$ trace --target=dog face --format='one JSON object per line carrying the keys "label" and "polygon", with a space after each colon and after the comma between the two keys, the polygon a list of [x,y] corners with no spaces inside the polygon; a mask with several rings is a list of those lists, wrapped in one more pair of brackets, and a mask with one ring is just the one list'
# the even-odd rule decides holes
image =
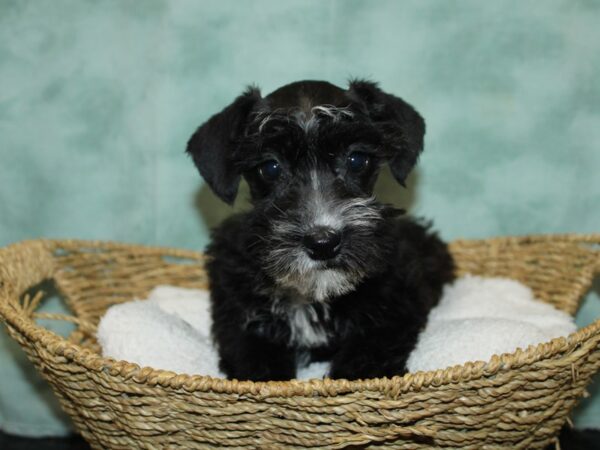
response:
{"label": "dog face", "polygon": [[189,141],[187,150],[192,156],[200,172],[215,193],[228,203],[233,203],[242,175],[249,184],[254,208],[248,219],[247,246],[277,289],[295,293],[300,302],[320,301],[349,292],[366,276],[376,273],[385,262],[389,246],[386,219],[399,213],[391,207],[378,203],[371,194],[381,165],[388,163],[396,179],[402,184],[416,161],[423,147],[424,123],[420,115],[403,100],[383,92],[373,83],[354,80],[346,91],[326,82],[304,81],[284,86],[263,99],[257,89],[249,89],[230,105],[199,128]]}

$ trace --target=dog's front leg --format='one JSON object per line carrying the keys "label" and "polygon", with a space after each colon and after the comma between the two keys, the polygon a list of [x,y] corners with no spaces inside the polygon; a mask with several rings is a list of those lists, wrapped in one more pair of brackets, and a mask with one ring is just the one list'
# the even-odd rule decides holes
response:
{"label": "dog's front leg", "polygon": [[407,373],[406,362],[411,351],[415,347],[419,331],[419,327],[414,326],[402,330],[386,331],[371,333],[367,336],[355,336],[343,341],[333,358],[329,378],[361,379],[383,377],[390,377]]}
{"label": "dog's front leg", "polygon": [[221,347],[220,369],[231,379],[259,381],[280,380],[288,380],[294,378],[296,374],[295,352],[284,345],[272,342],[266,339],[248,332],[244,332],[237,335],[234,340],[228,341],[227,348]]}

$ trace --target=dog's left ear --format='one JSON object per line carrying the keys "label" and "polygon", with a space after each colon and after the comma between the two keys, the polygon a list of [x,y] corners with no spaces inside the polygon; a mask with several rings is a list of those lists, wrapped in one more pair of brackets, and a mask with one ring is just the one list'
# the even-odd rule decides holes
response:
{"label": "dog's left ear", "polygon": [[237,193],[241,175],[232,160],[232,156],[244,132],[249,114],[261,98],[260,91],[256,88],[250,87],[231,104],[215,115],[197,129],[188,142],[186,152],[192,156],[195,164],[202,176],[215,194],[228,204],[233,204]]}
{"label": "dog's left ear", "polygon": [[412,106],[401,99],[390,94],[383,92],[376,83],[362,80],[354,80],[349,83],[348,95],[350,99],[363,105],[370,118],[382,133],[385,145],[391,153],[388,163],[395,179],[404,186],[406,178],[416,163],[423,148],[425,129],[425,123],[423,118]]}

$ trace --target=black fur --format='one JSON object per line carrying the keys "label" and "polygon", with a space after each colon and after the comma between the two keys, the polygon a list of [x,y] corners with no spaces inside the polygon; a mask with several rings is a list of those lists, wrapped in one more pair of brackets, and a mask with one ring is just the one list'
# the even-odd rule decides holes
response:
{"label": "black fur", "polygon": [[[405,363],[431,308],[438,302],[443,285],[453,279],[453,264],[446,247],[426,225],[406,217],[398,217],[401,212],[377,202],[370,196],[381,165],[388,163],[396,179],[403,183],[423,148],[424,121],[414,109],[404,101],[380,90],[373,82],[352,81],[347,91],[325,82],[305,81],[286,85],[263,99],[255,88],[249,90],[199,128],[188,143],[188,151],[214,192],[229,203],[233,202],[241,176],[245,177],[250,186],[254,208],[249,212],[233,216],[213,232],[213,240],[208,249],[214,338],[219,350],[221,368],[230,378],[260,380],[283,380],[295,377],[297,365],[323,359],[332,360],[330,377],[351,379],[400,375],[406,371]],[[317,260],[308,256],[305,237],[323,226],[338,233],[342,243],[335,247],[335,256]],[[265,167],[275,162],[279,169],[274,180],[265,175]],[[368,161],[357,171],[350,169],[357,156]]]}

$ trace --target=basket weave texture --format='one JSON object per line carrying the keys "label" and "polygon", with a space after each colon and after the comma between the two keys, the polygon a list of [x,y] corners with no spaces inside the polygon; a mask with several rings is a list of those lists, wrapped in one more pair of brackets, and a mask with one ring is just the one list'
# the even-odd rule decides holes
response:
{"label": "basket weave texture", "polygon": [[[138,448],[348,448],[378,447],[405,449],[440,448],[490,449],[542,448],[551,443],[600,365],[600,320],[566,337],[509,354],[497,355],[486,362],[472,362],[442,370],[414,373],[400,377],[363,380],[321,380],[278,382],[250,382],[177,374],[101,357],[95,333],[99,319],[110,305],[144,297],[157,284],[207,288],[208,284],[200,252],[102,242],[63,240],[38,240],[22,242],[0,249],[0,315],[12,337],[18,341],[44,378],[48,381],[77,428],[93,448],[129,449]],[[452,242],[451,250],[457,262],[458,274],[511,277],[530,286],[539,298],[573,315],[600,268],[600,235],[549,235]],[[38,286],[43,280],[53,280],[74,313],[70,316],[37,313],[36,309],[44,297]],[[68,338],[60,337],[36,323],[37,318],[69,320],[78,326]]]}

